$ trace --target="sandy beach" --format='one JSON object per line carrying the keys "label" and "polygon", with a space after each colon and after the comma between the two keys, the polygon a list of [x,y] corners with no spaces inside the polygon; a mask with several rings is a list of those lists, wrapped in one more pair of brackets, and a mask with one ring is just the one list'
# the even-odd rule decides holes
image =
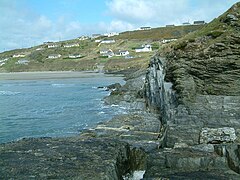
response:
{"label": "sandy beach", "polygon": [[46,71],[44,72],[20,72],[4,73],[0,73],[0,80],[25,80],[44,79],[55,79],[72,78],[83,78],[107,76],[102,73],[90,72],[81,71],[83,72],[64,71]]}

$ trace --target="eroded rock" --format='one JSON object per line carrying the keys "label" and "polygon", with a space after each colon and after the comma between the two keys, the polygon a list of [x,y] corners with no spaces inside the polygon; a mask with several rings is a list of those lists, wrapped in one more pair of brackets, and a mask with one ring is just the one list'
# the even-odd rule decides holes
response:
{"label": "eroded rock", "polygon": [[233,128],[228,127],[225,127],[221,128],[202,128],[200,136],[200,143],[212,143],[212,144],[227,143],[233,142],[235,141],[237,137],[236,136],[235,129]]}

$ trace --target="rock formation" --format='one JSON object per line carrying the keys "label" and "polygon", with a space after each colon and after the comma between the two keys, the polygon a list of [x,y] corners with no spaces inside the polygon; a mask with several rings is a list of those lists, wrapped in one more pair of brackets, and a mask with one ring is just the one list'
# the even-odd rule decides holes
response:
{"label": "rock formation", "polygon": [[118,116],[109,121],[99,124],[94,128],[82,132],[79,137],[71,138],[46,138],[24,140],[0,145],[0,179],[38,179],[57,178],[62,179],[70,177],[74,179],[122,179],[125,174],[135,170],[145,170],[144,179],[240,179],[240,3],[236,3],[232,8],[199,31],[195,32],[172,44],[168,45],[151,59],[148,69],[138,71],[129,76],[124,86],[116,85],[109,87],[112,91],[110,96],[105,98],[106,104],[117,104],[128,109],[130,114]]}
{"label": "rock formation", "polygon": [[160,141],[161,148],[150,154],[147,164],[145,179],[158,178],[183,179],[239,179],[240,141],[240,78],[240,51],[239,47],[240,31],[240,3],[236,3],[231,9],[199,31],[188,36],[157,54],[151,61],[147,75],[146,88],[146,94],[147,104],[150,109],[158,110],[161,116],[161,121],[162,125]]}

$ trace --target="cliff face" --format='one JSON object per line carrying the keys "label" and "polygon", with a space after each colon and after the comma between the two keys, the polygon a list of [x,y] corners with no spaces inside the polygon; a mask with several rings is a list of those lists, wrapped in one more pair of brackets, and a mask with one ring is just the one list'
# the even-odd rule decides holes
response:
{"label": "cliff face", "polygon": [[239,96],[240,94],[240,50],[240,3],[237,3],[225,13],[205,26],[203,29],[187,36],[172,46],[168,52],[164,52],[160,55],[167,56],[167,69],[166,80],[174,83],[174,89],[178,92],[180,100],[184,102],[189,101],[195,101],[195,94],[210,95],[218,95]]}
{"label": "cliff face", "polygon": [[149,66],[145,85],[147,106],[151,109],[160,113],[162,127],[159,139],[161,149],[151,154],[147,165],[147,169],[144,178],[156,177],[177,178],[216,178],[223,179],[227,178],[238,179],[240,176],[234,173],[240,173],[240,78],[240,45],[239,41],[240,37],[240,3],[236,3],[231,9],[198,32],[183,39],[179,42],[173,45],[166,52],[161,52],[152,58]]}

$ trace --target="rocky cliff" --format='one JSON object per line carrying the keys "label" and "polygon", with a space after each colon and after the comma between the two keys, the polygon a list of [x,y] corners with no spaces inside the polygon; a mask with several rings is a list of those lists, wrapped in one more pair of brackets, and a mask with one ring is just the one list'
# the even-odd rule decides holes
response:
{"label": "rocky cliff", "polygon": [[55,178],[62,179],[66,178],[79,179],[123,179],[123,175],[135,170],[145,170],[144,179],[240,179],[240,84],[239,80],[240,74],[240,30],[240,3],[236,3],[231,9],[199,31],[192,34],[171,45],[164,48],[151,59],[148,69],[138,71],[127,77],[127,81],[124,86],[116,85],[110,88],[116,89],[104,100],[108,104],[114,104],[129,110],[127,114],[118,116],[109,121],[99,124],[94,128],[82,132],[79,137],[71,138],[51,138],[29,139],[0,145],[0,179],[40,179]]}
{"label": "rocky cliff", "polygon": [[152,178],[189,179],[240,179],[240,159],[240,85],[240,51],[239,47],[240,31],[240,3],[237,3],[223,15],[216,19],[201,30],[184,38],[180,41],[172,45],[152,58],[147,74],[146,83],[146,93],[147,105],[150,109],[160,111],[161,128],[159,140],[160,149],[150,153],[147,164],[145,179]]}

